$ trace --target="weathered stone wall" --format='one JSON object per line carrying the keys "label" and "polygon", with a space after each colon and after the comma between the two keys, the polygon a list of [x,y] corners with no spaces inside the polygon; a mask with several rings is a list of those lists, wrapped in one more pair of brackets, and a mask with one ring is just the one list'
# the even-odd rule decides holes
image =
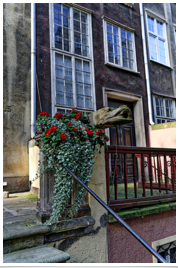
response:
{"label": "weathered stone wall", "polygon": [[3,154],[4,161],[3,170],[4,181],[8,181],[7,190],[14,191],[21,191],[29,189],[28,176],[28,153],[27,142],[30,137],[30,89],[31,87],[30,82],[31,76],[30,72],[31,66],[30,54],[31,50],[31,4],[23,3],[5,3],[3,6],[3,82]]}

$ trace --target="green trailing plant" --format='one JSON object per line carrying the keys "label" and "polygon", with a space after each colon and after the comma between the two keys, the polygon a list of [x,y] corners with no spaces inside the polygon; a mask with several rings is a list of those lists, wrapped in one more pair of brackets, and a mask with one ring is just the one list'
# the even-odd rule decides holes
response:
{"label": "green trailing plant", "polygon": [[106,142],[109,139],[102,130],[97,130],[94,125],[90,125],[88,117],[84,115],[84,113],[77,111],[73,108],[70,114],[66,114],[56,113],[54,117],[50,117],[48,113],[43,112],[38,115],[36,124],[38,133],[41,133],[41,144],[40,149],[43,156],[43,161],[39,163],[40,176],[45,172],[54,171],[55,180],[54,187],[54,201],[53,210],[50,218],[45,224],[52,224],[58,222],[64,211],[67,217],[73,217],[77,212],[82,203],[86,193],[86,190],[79,184],[77,184],[77,188],[75,196],[74,204],[71,205],[69,209],[67,207],[70,199],[70,195],[73,187],[74,181],[71,175],[60,165],[63,164],[69,168],[73,173],[77,174],[80,179],[87,185],[89,184],[93,169],[95,153],[97,150],[100,151],[101,146],[105,145],[107,148]]}

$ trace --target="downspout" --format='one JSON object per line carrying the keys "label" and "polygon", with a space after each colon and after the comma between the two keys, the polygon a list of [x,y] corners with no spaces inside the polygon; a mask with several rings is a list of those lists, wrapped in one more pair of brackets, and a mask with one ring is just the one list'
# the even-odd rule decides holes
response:
{"label": "downspout", "polygon": [[154,125],[155,123],[153,121],[153,116],[151,100],[151,93],[150,84],[149,71],[147,55],[146,41],[145,34],[145,27],[144,23],[143,8],[142,3],[139,3],[140,10],[141,22],[142,41],[143,45],[144,63],[145,70],[146,82],[147,93],[148,101],[149,121],[150,125]]}
{"label": "downspout", "polygon": [[36,121],[36,8],[35,3],[31,3],[31,138],[33,138],[35,136],[36,132],[36,127],[35,129]]}

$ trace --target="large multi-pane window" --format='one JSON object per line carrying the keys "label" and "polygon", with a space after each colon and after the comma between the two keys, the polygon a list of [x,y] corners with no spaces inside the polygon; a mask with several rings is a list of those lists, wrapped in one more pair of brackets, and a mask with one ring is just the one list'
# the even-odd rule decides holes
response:
{"label": "large multi-pane window", "polygon": [[134,71],[137,71],[136,65],[135,48],[134,34],[133,31],[128,30],[110,22],[104,20],[104,27],[105,49],[105,62],[118,67],[123,68]]}
{"label": "large multi-pane window", "polygon": [[[167,263],[176,263],[176,235],[174,235],[163,239],[152,242],[152,246],[155,250],[156,251],[165,259]],[[153,261],[154,263],[158,263],[161,261],[158,261],[153,255]]]}
{"label": "large multi-pane window", "polygon": [[169,65],[169,58],[167,41],[166,26],[165,22],[159,20],[147,14],[147,23],[148,35],[149,51],[150,55],[150,59],[156,61],[165,65]]}
{"label": "large multi-pane window", "polygon": [[94,110],[94,86],[92,82],[93,63],[92,56],[92,44],[91,21],[91,14],[70,5],[64,4],[51,4],[52,18],[51,22],[52,34],[52,56],[53,72],[52,74],[54,87],[53,101],[55,105],[55,111],[69,111],[71,107],[75,107],[79,110]]}
{"label": "large multi-pane window", "polygon": [[175,101],[171,99],[159,97],[155,96],[154,99],[154,105],[155,109],[156,121],[157,124],[162,123],[168,122],[175,121]]}

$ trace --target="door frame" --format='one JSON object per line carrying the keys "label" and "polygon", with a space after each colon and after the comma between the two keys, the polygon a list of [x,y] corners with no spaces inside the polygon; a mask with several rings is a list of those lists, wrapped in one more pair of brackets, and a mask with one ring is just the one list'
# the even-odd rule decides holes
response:
{"label": "door frame", "polygon": [[[133,102],[134,123],[135,132],[135,136],[136,146],[141,147],[146,147],[145,125],[144,122],[143,105],[142,96],[133,94],[131,94],[118,90],[104,87],[102,88],[103,92],[103,107],[108,107],[108,98],[113,99],[117,99],[122,101]],[[109,135],[109,129],[106,129],[106,135],[110,136]],[[109,141],[108,144],[109,146]]]}

